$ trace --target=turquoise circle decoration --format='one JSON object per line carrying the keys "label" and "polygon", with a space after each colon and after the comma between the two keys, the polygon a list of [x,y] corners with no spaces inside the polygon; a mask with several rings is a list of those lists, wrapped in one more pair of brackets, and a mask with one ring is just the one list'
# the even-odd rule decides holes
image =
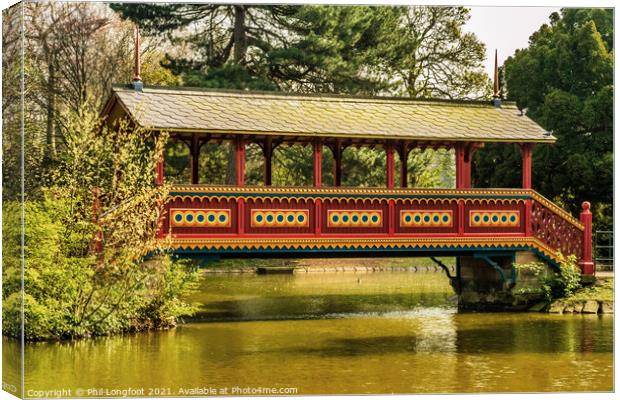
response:
{"label": "turquoise circle decoration", "polygon": [[219,221],[223,223],[224,222],[225,222],[227,218],[226,215],[220,215],[219,217]]}
{"label": "turquoise circle decoration", "polygon": [[179,213],[175,215],[175,221],[181,223],[183,219],[183,215]]}
{"label": "turquoise circle decoration", "polygon": [[439,220],[439,216],[435,215],[433,218],[433,222],[438,223],[440,219]]}
{"label": "turquoise circle decoration", "polygon": [[410,223],[412,219],[411,215],[406,215],[405,218],[405,222]]}
{"label": "turquoise circle decoration", "polygon": [[331,220],[332,218],[332,222],[337,223],[339,220],[339,218],[337,214],[333,214]]}
{"label": "turquoise circle decoration", "polygon": [[287,221],[291,223],[294,222],[295,219],[294,215],[290,214],[292,215],[288,215],[287,217]]}
{"label": "turquoise circle decoration", "polygon": [[363,215],[362,218],[362,222],[367,223],[369,219],[367,215]]}
{"label": "turquoise circle decoration", "polygon": [[476,222],[480,222],[480,217],[479,215],[475,215],[474,217],[474,221]]}
{"label": "turquoise circle decoration", "polygon": [[485,222],[489,222],[489,217],[488,215],[484,215],[483,217],[483,221]]}
{"label": "turquoise circle decoration", "polygon": [[266,218],[267,222],[273,222],[274,217],[271,215],[267,215]]}
{"label": "turquoise circle decoration", "polygon": [[342,221],[345,223],[349,221],[349,216],[347,215],[343,215],[342,217]]}
{"label": "turquoise circle decoration", "polygon": [[204,221],[205,217],[203,216],[205,215],[199,214],[196,218],[199,223],[205,222]]}
{"label": "turquoise circle decoration", "polygon": [[186,213],[186,220],[187,222],[191,222],[195,219],[194,218],[193,214],[188,213],[187,215]]}
{"label": "turquoise circle decoration", "polygon": [[424,218],[424,222],[428,222],[426,223],[430,222],[430,217],[429,215],[425,215]]}
{"label": "turquoise circle decoration", "polygon": [[373,223],[379,222],[378,221],[379,219],[377,215],[373,215],[371,219]]}
{"label": "turquoise circle decoration", "polygon": [[260,223],[261,222],[263,221],[263,215],[259,214],[257,214],[255,220],[256,218],[256,221]]}
{"label": "turquoise circle decoration", "polygon": [[278,222],[284,222],[284,216],[282,215],[278,215],[277,218],[276,218]]}
{"label": "turquoise circle decoration", "polygon": [[211,214],[208,217],[208,221],[210,222],[214,222],[215,220],[215,215]]}
{"label": "turquoise circle decoration", "polygon": [[303,223],[305,220],[305,215],[301,214],[300,213],[297,217],[297,221],[300,223]]}
{"label": "turquoise circle decoration", "polygon": [[514,223],[515,221],[516,223],[516,217],[515,215],[511,215],[510,217],[510,221]]}
{"label": "turquoise circle decoration", "polygon": [[502,215],[501,220],[502,222],[506,222],[507,220],[507,219],[506,215]]}
{"label": "turquoise circle decoration", "polygon": [[493,215],[492,217],[492,221],[495,222],[499,221],[498,220],[498,219],[497,215]]}
{"label": "turquoise circle decoration", "polygon": [[416,215],[414,219],[415,222],[418,223],[421,221],[421,217],[420,215]]}
{"label": "turquoise circle decoration", "polygon": [[442,219],[444,223],[448,223],[449,221],[449,217],[448,215],[444,215],[442,218]]}

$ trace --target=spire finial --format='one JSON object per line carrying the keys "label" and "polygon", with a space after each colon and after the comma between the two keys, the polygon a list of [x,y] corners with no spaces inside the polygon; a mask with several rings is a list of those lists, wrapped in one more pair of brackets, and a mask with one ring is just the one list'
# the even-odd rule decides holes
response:
{"label": "spire finial", "polygon": [[140,48],[140,34],[139,27],[136,23],[135,28],[135,32],[134,55],[134,69],[133,86],[136,91],[142,91],[143,85],[141,79],[141,71]]}
{"label": "spire finial", "polygon": [[496,107],[501,107],[500,91],[499,84],[498,58],[498,53],[496,48],[495,50],[495,60],[494,71],[493,94],[493,102]]}

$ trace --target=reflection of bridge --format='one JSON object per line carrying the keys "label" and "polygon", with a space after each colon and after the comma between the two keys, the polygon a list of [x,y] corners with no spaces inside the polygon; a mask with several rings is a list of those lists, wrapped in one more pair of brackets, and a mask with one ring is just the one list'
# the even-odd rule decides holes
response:
{"label": "reflection of bridge", "polygon": [[[560,256],[576,255],[584,276],[593,275],[590,204],[585,203],[580,220],[575,219],[556,205],[532,190],[532,154],[535,145],[555,142],[555,138],[510,104],[503,103],[496,97],[493,103],[329,96],[298,96],[274,93],[233,92],[179,88],[143,88],[141,84],[134,87],[116,87],[104,113],[112,126],[120,117],[157,132],[168,131],[172,140],[188,146],[189,183],[172,186],[159,234],[161,238],[170,236],[175,254],[188,257],[272,257],[408,255],[457,255],[457,279],[469,273],[473,280],[498,279],[505,285],[509,275],[514,285],[514,262],[523,263],[541,259],[557,266]],[[472,158],[487,142],[516,144],[520,148],[522,189],[472,189]],[[456,168],[455,189],[409,189],[409,157],[412,149],[453,149]],[[385,155],[385,188],[353,188],[340,186],[346,172],[342,161],[345,148],[368,147],[382,149]],[[290,145],[312,146],[312,187],[272,187],[272,158],[276,147]],[[212,155],[203,148],[228,142],[234,151],[233,186],[199,184],[208,179],[200,174],[200,159]],[[245,153],[248,144],[260,147],[264,158],[263,185],[246,186]],[[325,150],[331,153],[334,161],[327,172],[333,176],[331,188],[323,185]],[[163,184],[165,167],[163,156],[157,166],[156,183]]]}

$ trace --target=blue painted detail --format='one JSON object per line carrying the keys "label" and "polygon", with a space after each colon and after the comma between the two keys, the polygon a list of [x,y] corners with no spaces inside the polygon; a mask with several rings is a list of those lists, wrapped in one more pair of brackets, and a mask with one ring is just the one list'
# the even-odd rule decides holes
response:
{"label": "blue painted detail", "polygon": [[256,218],[255,216],[257,222],[259,222],[259,223],[263,221],[263,217],[262,214],[256,214]]}
{"label": "blue painted detail", "polygon": [[223,223],[224,222],[225,222],[227,217],[225,216],[227,215],[223,215],[223,214],[219,216],[219,221]]}
{"label": "blue painted detail", "polygon": [[194,218],[193,215],[188,213],[188,214],[185,215],[185,217],[188,222],[192,222]]}
{"label": "blue painted detail", "polygon": [[430,222],[430,216],[428,215],[424,215],[423,220],[424,218],[424,222],[428,222],[426,223]]}
{"label": "blue painted detail", "polygon": [[284,216],[282,215],[278,215],[277,218],[276,218],[278,222],[284,222]]}
{"label": "blue painted detail", "polygon": [[199,214],[196,219],[197,219],[197,221],[201,223],[203,222],[205,218],[203,214]]}
{"label": "blue painted detail", "polygon": [[305,221],[305,215],[303,214],[299,214],[297,217],[298,222],[302,223],[303,222]]}
{"label": "blue painted detail", "polygon": [[373,215],[371,218],[371,221],[374,223],[376,223],[379,219],[377,215]]}
{"label": "blue painted detail", "polygon": [[273,222],[274,217],[272,216],[274,215],[267,215],[266,217],[266,221],[269,222]]}
{"label": "blue painted detail", "polygon": [[359,216],[358,215],[354,215],[351,217],[352,221],[352,222],[357,223],[359,219]]}
{"label": "blue painted detail", "polygon": [[215,215],[211,214],[208,216],[208,220],[211,222],[214,222],[215,220]]}
{"label": "blue painted detail", "polygon": [[410,223],[412,219],[411,215],[407,214],[405,217],[405,222],[409,223],[409,221]]}
{"label": "blue painted detail", "polygon": [[414,219],[416,223],[419,223],[421,220],[421,216],[419,215],[415,215],[415,218]]}
{"label": "blue painted detail", "polygon": [[175,221],[177,222],[181,222],[183,219],[183,215],[179,213],[175,215]]}
{"label": "blue painted detail", "polygon": [[443,218],[443,222],[447,223],[449,221],[449,217],[448,215],[444,215]]}
{"label": "blue painted detail", "polygon": [[437,215],[433,216],[433,221],[436,223],[440,222],[439,221],[439,217],[440,216]]}
{"label": "blue painted detail", "polygon": [[362,222],[366,223],[367,222],[368,222],[369,217],[367,215],[363,215],[362,218]]}
{"label": "blue painted detail", "polygon": [[287,217],[287,221],[292,223],[293,221],[294,223],[295,217],[295,216],[291,214],[290,213]]}
{"label": "blue painted detail", "polygon": [[349,217],[347,215],[343,215],[342,217],[342,221],[346,223],[347,221],[348,223]]}

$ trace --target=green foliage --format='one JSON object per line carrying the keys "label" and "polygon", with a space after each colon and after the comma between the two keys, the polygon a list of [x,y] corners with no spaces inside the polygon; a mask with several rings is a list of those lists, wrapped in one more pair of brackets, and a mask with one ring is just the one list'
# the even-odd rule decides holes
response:
{"label": "green foliage", "polygon": [[[553,133],[558,139],[556,145],[535,147],[533,174],[534,188],[576,214],[580,211],[581,203],[587,200],[593,204],[594,224],[596,230],[610,230],[612,225],[613,181],[613,9],[563,9],[561,15],[553,13],[550,25],[544,25],[530,37],[530,44],[527,49],[519,50],[504,63],[505,89],[509,100],[514,100],[520,108],[527,109],[527,115]],[[476,154],[474,170],[475,186],[515,187],[520,181],[520,176],[509,171],[519,171],[521,159],[518,149],[509,149],[504,146],[489,146]]]}
{"label": "green foliage", "polygon": [[[154,141],[149,132],[141,129],[130,129],[123,122],[117,130],[111,130],[99,124],[95,114],[85,111],[77,115],[68,115],[65,136],[67,140],[66,148],[54,173],[54,186],[43,190],[42,200],[24,202],[24,236],[23,295],[25,338],[31,340],[84,337],[151,328],[164,328],[174,325],[177,317],[191,313],[193,308],[179,300],[180,296],[192,287],[196,275],[187,264],[173,262],[166,256],[151,257],[161,251],[162,245],[154,239],[162,209],[161,205],[167,189],[154,187],[153,174],[156,158],[163,150],[165,134]],[[18,337],[21,327],[21,203],[5,202],[3,210],[3,333]],[[95,223],[92,187],[99,187],[101,214]],[[103,252],[93,253],[93,237],[103,237]]]}
{"label": "green foliage", "polygon": [[581,287],[581,274],[580,269],[576,263],[576,256],[571,256],[565,257],[558,252],[557,256],[560,260],[560,264],[558,270],[549,270],[546,264],[539,262],[533,262],[525,264],[513,264],[519,276],[527,275],[535,277],[537,282],[533,287],[527,286],[520,289],[515,292],[516,295],[527,295],[531,294],[544,296],[547,301],[551,301],[555,299],[566,298],[570,296]]}

